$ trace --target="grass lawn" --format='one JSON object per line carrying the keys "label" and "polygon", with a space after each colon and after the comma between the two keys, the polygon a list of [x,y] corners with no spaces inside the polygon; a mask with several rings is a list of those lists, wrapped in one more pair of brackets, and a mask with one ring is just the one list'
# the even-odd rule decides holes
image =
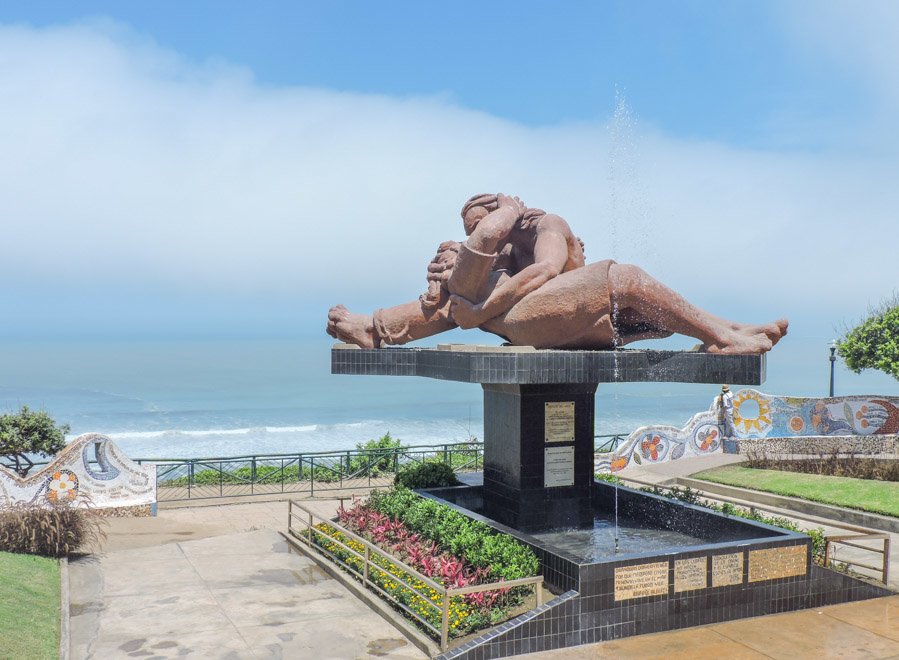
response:
{"label": "grass lawn", "polygon": [[57,560],[34,556],[0,552],[0,658],[23,659],[57,659],[59,655],[60,591],[60,568]]}
{"label": "grass lawn", "polygon": [[690,475],[694,478],[722,484],[762,491],[891,516],[899,517],[899,483],[883,481],[748,468],[740,466],[725,466]]}

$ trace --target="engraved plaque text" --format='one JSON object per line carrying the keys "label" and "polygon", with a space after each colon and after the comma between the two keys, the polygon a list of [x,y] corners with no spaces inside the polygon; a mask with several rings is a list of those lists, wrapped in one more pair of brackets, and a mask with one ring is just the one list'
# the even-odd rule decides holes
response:
{"label": "engraved plaque text", "polygon": [[735,585],[742,584],[743,568],[743,552],[730,554],[712,556],[712,587]]}
{"label": "engraved plaque text", "polygon": [[697,557],[680,560],[675,560],[674,567],[674,592],[680,592],[706,588],[707,584],[707,557]]}
{"label": "engraved plaque text", "polygon": [[549,447],[545,449],[544,482],[544,487],[553,487],[570,486],[574,485],[574,446],[567,446],[565,447]]}
{"label": "engraved plaque text", "polygon": [[545,402],[545,442],[567,442],[574,441],[575,437],[575,405],[573,401],[571,402]]}
{"label": "engraved plaque text", "polygon": [[615,601],[651,596],[668,594],[668,561],[631,566],[616,567],[614,574]]}
{"label": "engraved plaque text", "polygon": [[749,551],[749,581],[753,582],[802,575],[806,575],[807,565],[807,550],[805,545],[791,546]]}

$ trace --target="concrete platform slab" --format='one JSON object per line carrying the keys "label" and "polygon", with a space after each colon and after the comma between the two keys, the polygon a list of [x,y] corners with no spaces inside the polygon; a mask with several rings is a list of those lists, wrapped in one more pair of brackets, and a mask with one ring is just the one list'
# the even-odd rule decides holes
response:
{"label": "concrete platform slab", "polygon": [[[305,556],[288,551],[287,542],[273,529],[220,535],[206,539],[111,551],[71,561],[71,657],[76,659],[133,657],[292,658],[351,658],[372,656],[409,660],[427,657],[390,625]],[[246,512],[225,512],[235,527]],[[161,536],[167,538],[171,530],[164,530]],[[286,527],[286,504],[282,524]]]}

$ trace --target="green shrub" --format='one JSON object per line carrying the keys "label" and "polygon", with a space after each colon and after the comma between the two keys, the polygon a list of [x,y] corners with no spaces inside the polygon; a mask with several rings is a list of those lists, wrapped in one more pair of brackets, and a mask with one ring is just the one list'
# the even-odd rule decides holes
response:
{"label": "green shrub", "polygon": [[96,512],[82,506],[63,504],[50,507],[44,507],[27,503],[18,503],[7,508],[0,509],[0,551],[56,557],[61,557],[70,555],[88,544],[94,543],[105,537],[104,522]]}
{"label": "green shrub", "polygon": [[395,487],[388,491],[374,491],[369,498],[370,505],[379,512],[401,521],[407,528],[437,543],[441,548],[464,559],[475,566],[489,567],[492,576],[509,580],[537,575],[539,571],[539,561],[531,549],[508,535],[498,533],[482,522],[470,519],[447,506],[430,499],[421,497],[404,487]]}
{"label": "green shrub", "polygon": [[394,472],[397,458],[397,450],[403,448],[401,440],[393,438],[389,432],[380,438],[370,440],[364,443],[357,443],[356,450],[369,452],[368,455],[355,456],[350,460],[349,473],[353,475],[370,473],[372,477],[376,477],[383,473],[389,473]]}
{"label": "green shrub", "polygon": [[609,473],[596,473],[594,476],[596,480],[613,484],[618,485],[622,485],[622,480],[617,476],[613,474]]}
{"label": "green shrub", "polygon": [[429,461],[425,462],[407,465],[400,469],[395,478],[395,484],[409,489],[442,487],[458,485],[460,483],[454,473],[452,467],[441,462]]}

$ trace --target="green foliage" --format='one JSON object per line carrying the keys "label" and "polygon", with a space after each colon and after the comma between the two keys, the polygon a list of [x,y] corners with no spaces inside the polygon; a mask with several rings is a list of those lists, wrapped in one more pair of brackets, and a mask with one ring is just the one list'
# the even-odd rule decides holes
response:
{"label": "green foliage", "polygon": [[539,562],[533,551],[510,536],[497,533],[484,523],[472,520],[448,507],[433,500],[421,497],[404,487],[395,487],[388,491],[374,491],[369,499],[370,505],[376,510],[400,521],[411,530],[435,542],[442,548],[478,567],[489,567],[491,576],[508,580],[537,575],[539,571]]}
{"label": "green foliage", "polygon": [[68,556],[83,547],[105,537],[103,526],[104,521],[93,511],[84,507],[65,504],[48,507],[44,507],[28,503],[18,503],[0,510],[0,551],[54,557]]}
{"label": "green foliage", "polygon": [[819,456],[795,459],[790,457],[755,455],[747,454],[747,466],[751,468],[810,474],[899,482],[899,461],[889,458],[877,458],[846,456],[833,452],[829,454],[823,454]]}
{"label": "green foliage", "polygon": [[[246,465],[232,470],[225,463],[220,471],[214,468],[195,471],[192,486],[244,485],[253,484],[276,484],[311,480],[313,475],[311,467],[305,464],[301,471],[297,464],[284,466],[258,465],[256,471],[256,477],[254,482],[252,467]],[[340,466],[315,464],[315,482],[330,482],[339,481],[342,477]],[[165,474],[160,474],[159,485],[163,487],[186,487],[191,479],[188,475],[166,478]]]}
{"label": "green foliage", "polygon": [[366,454],[353,457],[350,462],[349,471],[351,475],[370,472],[372,477],[376,477],[383,473],[391,473],[395,471],[397,456],[397,450],[404,446],[400,439],[394,439],[389,432],[380,438],[370,440],[364,443],[357,443],[356,450],[368,452]]}
{"label": "green foliage", "polygon": [[823,565],[826,542],[823,528],[807,529],[801,529],[797,524],[786,518],[777,516],[766,516],[754,508],[745,508],[736,506],[728,502],[720,504],[714,504],[701,498],[699,492],[688,487],[684,488],[675,487],[671,488],[662,488],[658,486],[640,488],[641,491],[700,506],[716,511],[725,515],[739,517],[781,528],[806,534],[812,538],[812,556],[816,563]]}
{"label": "green foliage", "polygon": [[858,373],[865,369],[876,369],[888,374],[899,380],[899,294],[895,296],[870,313],[868,317],[855,327],[847,331],[837,344],[837,352],[853,372]]}
{"label": "green foliage", "polygon": [[39,660],[56,660],[60,657],[59,640],[60,608],[60,568],[58,560],[41,557],[0,552],[0,658]]}
{"label": "green foliage", "polygon": [[24,405],[19,412],[0,415],[0,456],[10,457],[14,464],[14,468],[21,476],[25,476],[32,465],[26,454],[38,454],[46,457],[55,454],[65,447],[65,435],[71,428],[67,425],[57,426],[54,420],[44,411],[33,411]]}
{"label": "green foliage", "polygon": [[622,484],[622,480],[617,476],[613,474],[609,473],[596,473],[594,476],[596,480],[613,484],[620,485]]}
{"label": "green foliage", "polygon": [[706,506],[700,495],[699,491],[692,489],[688,486],[683,488],[675,486],[670,488],[664,488],[656,486],[640,488],[640,490],[651,494],[678,500],[685,503],[695,505]]}
{"label": "green foliage", "polygon": [[[429,623],[431,628],[421,627],[439,640],[438,632],[442,625],[443,595],[395,564],[372,552],[371,560],[372,565],[367,578],[379,587],[382,591]],[[320,523],[310,533],[313,542],[326,550],[339,560],[344,568],[360,577],[364,574],[364,561],[358,556],[365,553],[365,546],[325,523]],[[484,627],[484,616],[472,608],[462,596],[450,598],[448,632],[450,639]],[[351,552],[334,541],[338,541],[356,552]],[[413,622],[420,623],[413,618]]]}
{"label": "green foliage", "polygon": [[422,463],[410,464],[402,467],[395,477],[395,484],[410,489],[454,486],[459,484],[452,467],[441,462],[427,461]]}

